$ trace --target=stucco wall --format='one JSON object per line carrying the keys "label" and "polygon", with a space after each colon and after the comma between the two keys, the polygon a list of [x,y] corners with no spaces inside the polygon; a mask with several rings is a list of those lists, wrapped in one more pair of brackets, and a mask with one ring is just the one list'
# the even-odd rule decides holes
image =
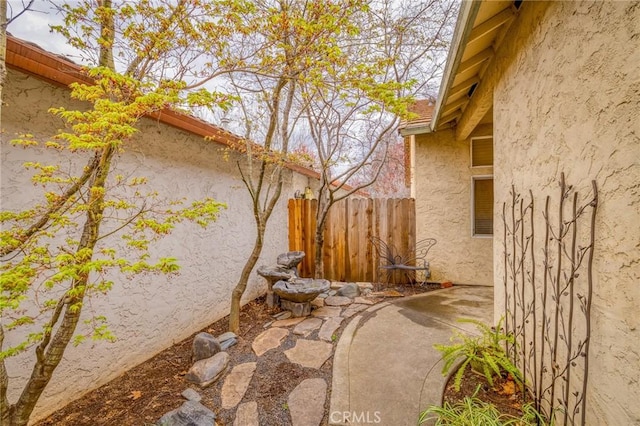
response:
{"label": "stucco wall", "polygon": [[[471,192],[473,175],[492,175],[492,168],[471,168],[470,159],[470,140],[456,141],[454,131],[447,130],[415,136],[416,167],[415,172],[416,207],[416,231],[418,240],[431,237],[435,238],[439,241],[428,254],[432,273],[431,281],[451,281],[458,284],[493,285],[492,252],[492,237],[472,237],[472,215]],[[483,127],[471,136],[491,136],[491,127]]]}
{"label": "stucco wall", "polygon": [[[494,93],[495,198],[496,210],[507,198],[512,183],[521,194],[531,189],[538,202],[536,229],[544,229],[540,211],[547,194],[558,200],[558,181],[563,170],[569,183],[586,197],[591,192],[591,180],[596,179],[599,188],[600,200],[597,214],[594,271],[594,289],[587,425],[640,425],[640,324],[640,261],[640,2],[552,2],[548,4],[525,3],[505,48],[496,54],[505,66]],[[501,242],[495,239],[496,312],[503,312],[500,285],[503,271]],[[543,234],[539,231],[536,236],[536,247],[543,247]],[[497,216],[495,235],[502,236],[502,226]]]}
{"label": "stucco wall", "polygon": [[[217,222],[205,231],[197,225],[182,224],[152,250],[154,255],[178,257],[182,269],[177,276],[138,276],[131,280],[115,275],[115,286],[108,296],[94,298],[85,306],[84,317],[94,313],[106,316],[117,339],[115,343],[98,342],[69,347],[36,409],[34,419],[42,416],[95,388],[227,314],[232,289],[251,250],[255,236],[250,200],[238,174],[234,157],[225,162],[219,145],[160,123],[144,119],[137,137],[125,146],[126,151],[115,160],[115,173],[149,178],[147,189],[154,189],[166,197],[193,200],[209,196],[228,204]],[[49,107],[63,105],[69,108],[79,106],[68,99],[68,91],[14,71],[10,71],[3,94],[6,105],[2,108],[1,201],[3,210],[19,210],[33,204],[42,192],[42,188],[31,185],[30,174],[21,165],[26,161],[40,161],[51,163],[56,158],[72,169],[79,167],[63,155],[52,150],[12,147],[9,141],[21,133],[30,133],[45,140],[63,126],[62,122],[47,112]],[[258,264],[273,263],[278,254],[288,250],[286,201],[295,191],[309,185],[317,188],[317,183],[300,174],[287,172],[286,183],[281,199],[269,223],[263,254]],[[29,373],[27,356],[7,359],[10,381],[10,400],[15,399]],[[254,273],[251,277],[245,301],[260,295],[265,289],[264,281]],[[5,348],[20,338],[10,333],[5,340]]]}

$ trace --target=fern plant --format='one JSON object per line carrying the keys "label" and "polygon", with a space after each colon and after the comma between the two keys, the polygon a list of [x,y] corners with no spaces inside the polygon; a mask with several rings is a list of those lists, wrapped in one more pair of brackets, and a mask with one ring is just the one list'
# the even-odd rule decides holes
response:
{"label": "fern plant", "polygon": [[502,331],[502,318],[494,329],[481,321],[471,319],[459,319],[458,321],[475,325],[479,332],[480,336],[471,336],[458,332],[451,338],[452,344],[448,345],[437,344],[433,346],[443,354],[443,364],[442,375],[448,374],[451,368],[461,359],[464,359],[454,377],[454,388],[459,391],[462,378],[468,367],[484,376],[492,387],[494,375],[510,374],[518,384],[522,385],[522,374],[509,358],[505,349],[506,344],[514,345],[514,337]]}

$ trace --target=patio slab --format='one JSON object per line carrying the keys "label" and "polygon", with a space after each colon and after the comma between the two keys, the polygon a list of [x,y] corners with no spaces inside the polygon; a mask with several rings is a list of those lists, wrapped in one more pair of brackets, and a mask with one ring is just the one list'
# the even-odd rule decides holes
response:
{"label": "patio slab", "polygon": [[430,405],[439,404],[445,381],[441,373],[441,354],[432,347],[436,343],[448,343],[455,330],[475,332],[473,325],[456,322],[458,318],[471,318],[489,322],[493,322],[493,287],[457,286],[452,288],[395,300],[381,305],[375,305],[354,317],[344,330],[338,343],[334,357],[332,391],[329,415],[329,425],[354,425],[353,418],[378,420],[379,424],[403,426],[416,424],[420,412]]}

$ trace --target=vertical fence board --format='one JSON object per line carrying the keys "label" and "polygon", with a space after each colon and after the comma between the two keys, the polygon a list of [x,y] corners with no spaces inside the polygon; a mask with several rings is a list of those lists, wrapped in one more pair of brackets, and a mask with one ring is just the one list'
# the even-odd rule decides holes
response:
{"label": "vertical fence board", "polygon": [[[375,251],[370,242],[371,236],[379,237],[402,253],[406,253],[415,250],[415,201],[411,199],[354,199],[342,200],[334,205],[328,215],[324,234],[323,257],[325,279],[340,281],[380,281],[378,270],[379,260]],[[289,222],[289,250],[304,250],[306,255],[300,266],[300,275],[304,277],[314,276],[315,239],[317,200],[303,200],[293,199],[288,202]],[[399,275],[392,277],[398,283],[404,276]]]}

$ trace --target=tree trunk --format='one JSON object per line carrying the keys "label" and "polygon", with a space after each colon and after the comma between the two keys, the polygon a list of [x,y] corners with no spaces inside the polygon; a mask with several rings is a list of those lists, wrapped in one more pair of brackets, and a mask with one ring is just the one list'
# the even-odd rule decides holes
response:
{"label": "tree trunk", "polygon": [[316,227],[314,244],[315,248],[314,269],[315,269],[314,276],[315,279],[325,278],[324,269],[324,233],[326,225],[326,222],[329,210],[332,204],[330,201],[325,199],[325,195],[321,191],[318,198],[318,208],[316,216]]}
{"label": "tree trunk", "polygon": [[229,331],[239,334],[240,326],[240,317],[241,299],[246,289],[250,275],[260,256],[263,246],[263,239],[265,231],[265,228],[261,226],[256,227],[258,233],[250,256],[244,266],[239,280],[232,293],[229,320]]}
{"label": "tree trunk", "polygon": [[[18,426],[26,426],[36,404],[51,378],[54,371],[62,359],[65,350],[73,336],[80,318],[86,288],[89,278],[89,274],[85,273],[72,282],[71,288],[77,291],[70,297],[68,291],[60,300],[47,327],[42,341],[36,348],[36,359],[31,376],[17,402],[9,410],[8,421],[6,424],[3,416],[3,425]],[[104,209],[104,191],[92,191],[88,204],[89,208],[87,212],[82,234],[76,253],[89,249],[92,257],[99,235],[99,230]],[[114,145],[109,145],[103,151],[97,171],[92,183],[92,188],[104,189],[115,150]],[[62,316],[61,322],[52,338],[52,333],[58,322]]]}

